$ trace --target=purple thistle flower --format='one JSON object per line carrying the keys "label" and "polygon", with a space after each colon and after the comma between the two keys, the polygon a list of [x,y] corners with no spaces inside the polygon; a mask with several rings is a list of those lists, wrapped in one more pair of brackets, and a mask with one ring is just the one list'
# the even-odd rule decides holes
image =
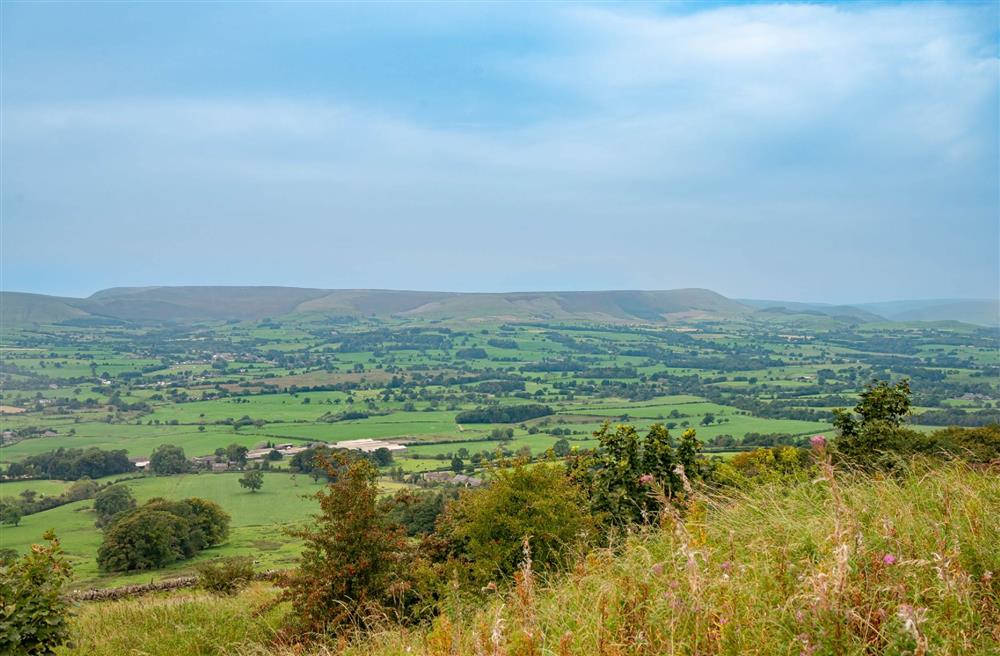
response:
{"label": "purple thistle flower", "polygon": [[644,474],[639,478],[640,483],[647,486],[652,485],[655,479],[654,479],[653,475],[649,474]]}
{"label": "purple thistle flower", "polygon": [[890,566],[896,563],[896,557],[890,553],[886,553],[882,559],[883,564]]}
{"label": "purple thistle flower", "polygon": [[811,438],[810,442],[813,448],[818,451],[823,450],[826,446],[826,440],[825,436],[820,434],[821,435],[816,435]]}

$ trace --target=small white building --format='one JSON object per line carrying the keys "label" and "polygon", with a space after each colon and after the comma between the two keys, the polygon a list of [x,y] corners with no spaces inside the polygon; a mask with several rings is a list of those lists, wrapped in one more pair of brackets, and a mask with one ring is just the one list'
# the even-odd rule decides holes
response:
{"label": "small white building", "polygon": [[353,450],[357,450],[368,453],[374,452],[381,448],[384,448],[391,452],[398,452],[406,450],[406,446],[399,444],[379,440],[369,439],[360,439],[356,440],[352,440],[336,442],[330,445],[334,448]]}

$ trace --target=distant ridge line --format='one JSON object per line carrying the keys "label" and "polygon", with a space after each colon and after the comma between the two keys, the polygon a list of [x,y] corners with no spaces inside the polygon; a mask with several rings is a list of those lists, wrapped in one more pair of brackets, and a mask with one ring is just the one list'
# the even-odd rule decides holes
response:
{"label": "distant ridge line", "polygon": [[478,292],[458,292],[376,289],[332,289],[278,286],[205,285],[183,286],[114,287],[97,291],[84,299],[17,292],[0,292],[0,327],[9,328],[56,324],[76,325],[178,323],[223,320],[247,321],[307,314],[335,317],[364,317],[437,320],[582,321],[609,323],[656,323],[705,319],[818,320],[848,324],[893,321],[960,321],[985,326],[1000,326],[1000,302],[993,300],[963,300],[907,301],[848,305],[732,299],[708,289]]}

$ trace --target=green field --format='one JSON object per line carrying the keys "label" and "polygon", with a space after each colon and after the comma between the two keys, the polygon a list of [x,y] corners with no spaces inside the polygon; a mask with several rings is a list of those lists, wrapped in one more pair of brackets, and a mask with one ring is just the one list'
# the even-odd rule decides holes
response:
{"label": "green field", "polygon": [[[24,462],[57,449],[125,450],[132,459],[145,459],[161,444],[179,445],[188,457],[209,455],[233,443],[256,449],[270,443],[329,443],[366,438],[391,440],[408,446],[382,472],[400,467],[413,483],[426,471],[453,469],[484,475],[473,467],[473,454],[546,455],[562,437],[579,451],[598,447],[594,434],[606,422],[635,424],[641,431],[654,423],[666,423],[675,437],[689,427],[721,458],[759,443],[801,444],[814,433],[832,434],[831,409],[854,405],[863,386],[874,378],[911,378],[917,409],[912,421],[925,432],[950,423],[974,425],[997,420],[1000,379],[997,336],[988,329],[909,324],[847,324],[819,318],[690,320],[679,325],[546,322],[507,324],[500,321],[351,319],[332,320],[322,314],[300,314],[263,321],[211,322],[155,328],[137,325],[98,327],[49,326],[8,331],[0,359],[1,405],[24,411],[0,414],[0,466]],[[139,498],[200,496],[218,501],[233,517],[232,537],[226,544],[199,555],[199,560],[229,554],[251,554],[265,567],[288,565],[297,547],[281,534],[281,527],[308,518],[313,505],[301,496],[317,489],[309,477],[288,475],[289,460],[275,462],[259,495],[243,491],[234,473],[139,478],[127,483]],[[56,528],[77,568],[78,585],[102,585],[189,571],[191,562],[152,574],[100,577],[93,556],[101,537],[88,500],[23,517],[20,526],[0,526],[1,544],[23,551],[48,528]],[[530,404],[546,406],[545,415],[492,424],[460,419],[461,413],[494,406],[509,413]],[[55,496],[68,488],[68,482],[44,479],[0,481],[0,498],[17,499],[24,489]],[[512,430],[509,442],[490,438],[495,429]]]}
{"label": "green field", "polygon": [[[74,567],[78,586],[128,584],[187,573],[196,562],[221,556],[250,555],[264,568],[287,567],[298,551],[297,542],[283,535],[282,528],[304,522],[319,509],[310,496],[323,487],[307,476],[275,472],[265,474],[263,489],[254,493],[242,489],[237,482],[241,474],[235,473],[195,474],[166,477],[146,477],[122,483],[130,488],[139,503],[157,497],[172,499],[199,497],[217,502],[232,517],[230,539],[221,546],[204,551],[194,559],[163,570],[129,575],[101,575],[96,566],[96,552],[101,540],[101,532],[94,527],[95,515],[90,500],[76,502],[23,518],[18,526],[3,526],[0,530],[0,548],[26,549],[50,528],[56,531]],[[33,489],[49,494],[61,491],[55,483],[47,481],[0,484],[0,492],[8,493],[7,485]],[[383,486],[387,492],[399,488],[400,484],[385,482]]]}

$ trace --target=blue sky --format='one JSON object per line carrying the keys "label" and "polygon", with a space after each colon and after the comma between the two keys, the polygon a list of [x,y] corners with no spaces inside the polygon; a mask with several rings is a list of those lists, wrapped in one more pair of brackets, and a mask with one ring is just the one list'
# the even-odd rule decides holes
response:
{"label": "blue sky", "polygon": [[1000,291],[1000,186],[998,182],[998,17],[996,4],[648,4],[18,3],[0,4],[2,289],[82,296],[108,286],[163,284],[252,284],[477,291],[707,287],[730,296],[847,303],[901,298],[996,297]]}

